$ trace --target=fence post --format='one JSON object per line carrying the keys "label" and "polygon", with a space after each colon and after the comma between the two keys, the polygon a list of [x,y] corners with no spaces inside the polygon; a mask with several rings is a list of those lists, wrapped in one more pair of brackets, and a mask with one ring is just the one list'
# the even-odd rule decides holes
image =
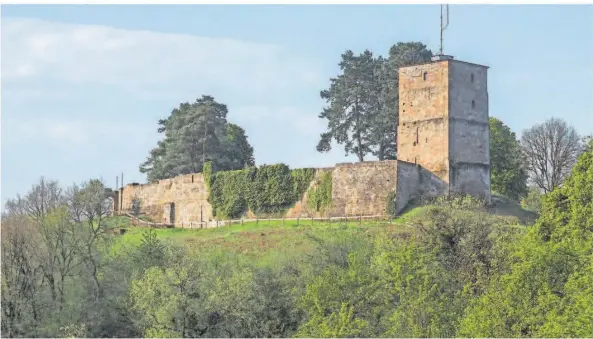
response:
{"label": "fence post", "polygon": [[299,218],[297,216],[297,227],[299,224]]}
{"label": "fence post", "polygon": [[243,218],[241,218],[241,224],[243,227]]}
{"label": "fence post", "polygon": [[314,217],[311,217],[311,221],[312,221],[311,225],[313,226],[314,222]]}
{"label": "fence post", "polygon": [[219,223],[217,218],[216,220],[216,228],[220,227],[219,226]]}

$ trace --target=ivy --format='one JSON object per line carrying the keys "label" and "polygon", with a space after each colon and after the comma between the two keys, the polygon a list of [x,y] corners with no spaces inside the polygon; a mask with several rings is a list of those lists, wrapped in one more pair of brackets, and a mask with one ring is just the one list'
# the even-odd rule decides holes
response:
{"label": "ivy", "polygon": [[309,185],[315,174],[315,169],[304,169],[290,170],[284,163],[274,165],[265,165],[258,168],[252,167],[242,170],[217,172],[211,175],[208,181],[210,186],[209,200],[213,207],[214,216],[235,218],[243,215],[248,209],[257,214],[266,214],[283,212],[298,201]]}
{"label": "ivy", "polygon": [[244,213],[248,206],[246,198],[246,194],[249,190],[249,169],[243,169],[245,170],[227,171],[216,172],[211,179],[211,187],[209,196],[209,200],[212,205],[214,215],[225,217],[236,217]]}
{"label": "ivy", "polygon": [[331,206],[332,202],[332,172],[327,172],[322,174],[317,185],[309,190],[308,197],[308,206],[313,210],[319,212],[324,212],[328,210]]}
{"label": "ivy", "polygon": [[391,191],[388,195],[386,201],[386,211],[388,215],[392,216],[396,216],[396,193],[395,191]]}
{"label": "ivy", "polygon": [[310,186],[311,182],[314,178],[316,170],[312,168],[305,168],[301,169],[295,169],[291,171],[292,178],[293,182],[293,195],[296,201],[300,200],[303,194]]}

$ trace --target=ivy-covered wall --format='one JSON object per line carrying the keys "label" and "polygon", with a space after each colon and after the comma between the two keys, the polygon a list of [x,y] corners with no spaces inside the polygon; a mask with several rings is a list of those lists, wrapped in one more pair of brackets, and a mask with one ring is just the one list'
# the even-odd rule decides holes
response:
{"label": "ivy-covered wall", "polygon": [[264,165],[257,168],[253,167],[235,171],[223,171],[209,174],[208,184],[210,189],[209,201],[212,206],[214,216],[218,218],[237,218],[243,216],[249,211],[259,216],[281,216],[300,199],[310,184],[315,174],[315,169],[310,168],[290,170],[284,163],[274,165]]}
{"label": "ivy-covered wall", "polygon": [[388,196],[395,188],[398,162],[388,161],[347,164],[340,164],[332,168],[312,169],[314,168],[292,169],[283,164],[266,165],[233,171],[217,171],[207,162],[202,173],[192,174],[143,185],[128,185],[124,188],[123,201],[124,209],[130,209],[134,195],[140,197],[141,213],[148,215],[156,222],[168,222],[171,207],[173,202],[174,225],[186,227],[191,222],[209,221],[215,219],[261,218],[270,217],[304,218],[317,217],[367,215],[383,215],[388,212]]}

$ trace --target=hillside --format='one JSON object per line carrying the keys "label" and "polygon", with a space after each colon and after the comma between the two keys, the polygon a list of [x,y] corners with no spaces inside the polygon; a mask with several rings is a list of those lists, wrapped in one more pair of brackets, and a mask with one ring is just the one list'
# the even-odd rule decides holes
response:
{"label": "hillside", "polygon": [[[237,224],[217,228],[205,229],[192,229],[174,228],[156,229],[152,230],[158,239],[177,244],[186,244],[192,247],[220,249],[231,252],[260,258],[269,255],[276,255],[280,252],[290,255],[311,250],[316,237],[328,237],[335,235],[351,237],[374,238],[381,234],[390,237],[399,235],[404,236],[413,235],[417,230],[414,225],[423,222],[431,211],[447,208],[441,203],[432,205],[418,205],[409,209],[402,215],[392,220],[359,221],[353,220],[346,222],[342,221],[330,223],[303,219],[298,222],[294,220],[288,220],[283,222],[262,220],[258,222],[247,222],[242,225]],[[492,205],[485,209],[475,210],[471,212],[479,216],[497,219],[500,223],[512,225],[523,226],[533,222],[537,216],[535,213],[522,209],[518,204],[498,195],[493,201]],[[127,247],[132,248],[137,246],[141,243],[143,234],[149,230],[147,227],[137,227],[132,225],[130,219],[126,217],[111,217],[108,221],[110,227],[122,229],[123,235],[113,243],[113,251],[118,252]]]}
{"label": "hillside", "polygon": [[[64,207],[53,210],[35,222],[35,216],[13,215],[2,220],[3,274],[3,333],[21,337],[584,337],[592,333],[593,231],[593,161],[592,144],[579,160],[565,184],[543,197],[542,215],[532,224],[533,214],[498,195],[489,207],[470,197],[439,198],[410,210],[390,221],[317,223],[310,220],[275,222],[261,221],[211,229],[162,229],[134,227],[126,217],[102,218],[92,214],[106,204],[88,204],[82,211],[95,217],[72,223],[73,211]],[[92,182],[83,192],[104,192],[99,182]]]}

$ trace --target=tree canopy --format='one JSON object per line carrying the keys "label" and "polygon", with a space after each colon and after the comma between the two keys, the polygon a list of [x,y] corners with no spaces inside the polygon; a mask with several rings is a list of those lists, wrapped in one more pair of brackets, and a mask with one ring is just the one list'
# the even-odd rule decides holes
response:
{"label": "tree canopy", "polygon": [[520,144],[516,137],[514,132],[500,120],[491,116],[489,120],[490,128],[490,149],[491,171],[491,186],[494,191],[517,201],[527,193],[527,174],[522,157]]}
{"label": "tree canopy", "polygon": [[168,118],[159,120],[158,132],[165,136],[150,153],[147,160],[140,165],[140,171],[147,174],[149,182],[185,174],[201,172],[205,162],[211,161],[217,170],[232,170],[254,165],[253,150],[247,139],[245,131],[239,126],[228,122],[227,117],[228,111],[226,105],[216,102],[212,96],[202,96],[193,104],[183,103],[172,111]]}

